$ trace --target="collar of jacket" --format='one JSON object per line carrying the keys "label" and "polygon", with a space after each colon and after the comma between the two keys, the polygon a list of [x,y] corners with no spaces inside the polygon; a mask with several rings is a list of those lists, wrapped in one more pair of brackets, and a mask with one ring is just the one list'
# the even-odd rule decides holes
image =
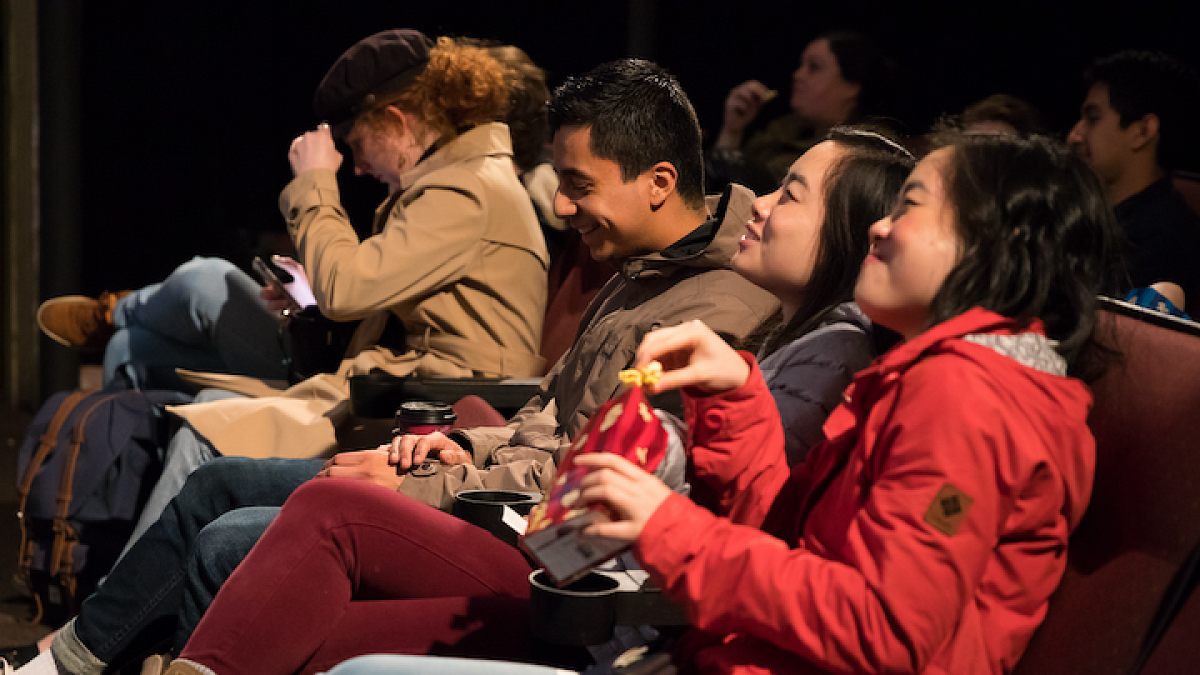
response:
{"label": "collar of jacket", "polygon": [[383,230],[392,211],[397,203],[411,188],[417,181],[434,171],[470,158],[494,155],[512,156],[510,133],[507,126],[500,122],[492,122],[477,126],[455,137],[421,161],[408,172],[401,176],[402,189],[390,195],[375,211],[372,231],[377,234]]}
{"label": "collar of jacket", "polygon": [[[886,353],[876,358],[869,367],[860,372],[843,396],[847,402],[873,397],[866,391],[879,382],[890,383],[920,359],[933,354],[960,351],[964,342],[963,338],[967,336],[989,335],[1012,336],[1029,333],[1045,337],[1044,325],[1040,319],[1035,319],[1023,328],[1015,320],[977,306],[958,316],[934,326],[912,340],[897,345]],[[993,348],[997,352],[1007,356],[1003,350]]]}
{"label": "collar of jacket", "polygon": [[507,125],[501,122],[489,122],[472,128],[453,138],[401,176],[401,190],[396,194],[401,194],[411,188],[418,180],[434,171],[465,160],[483,156],[500,155],[511,157],[512,153],[511,139]]}
{"label": "collar of jacket", "polygon": [[874,360],[870,366],[858,373],[843,395],[845,405],[837,408],[826,421],[824,429],[828,439],[848,448],[861,428],[875,401],[915,363],[928,355],[961,351],[966,343],[965,336],[989,335],[1010,336],[1025,334],[1044,336],[1044,324],[1036,319],[1023,328],[1014,320],[985,309],[977,307],[935,326],[908,342],[899,344]]}
{"label": "collar of jacket", "polygon": [[648,276],[667,276],[682,267],[706,269],[724,269],[729,267],[731,259],[738,249],[738,243],[745,230],[746,223],[750,220],[755,196],[750,189],[732,183],[721,195],[707,198],[706,202],[710,215],[710,220],[718,220],[719,226],[709,245],[694,255],[676,258],[666,258],[659,252],[628,258],[621,266],[622,276],[632,279]]}
{"label": "collar of jacket", "polygon": [[865,372],[902,371],[929,354],[956,350],[957,340],[967,335],[992,334],[1011,336],[1029,332],[1045,336],[1044,325],[1040,319],[1035,319],[1022,328],[1017,321],[982,308],[977,307],[930,328],[912,340],[900,344],[878,358]]}

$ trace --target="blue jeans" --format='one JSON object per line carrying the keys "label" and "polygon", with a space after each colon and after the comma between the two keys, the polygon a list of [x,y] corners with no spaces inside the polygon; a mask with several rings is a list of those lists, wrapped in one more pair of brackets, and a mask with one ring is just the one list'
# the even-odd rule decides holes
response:
{"label": "blue jeans", "polygon": [[[213,446],[186,423],[171,438],[166,452],[164,468],[139,516],[134,529],[121,554],[123,558],[133,546],[160,517],[171,501],[182,489],[188,477],[200,466],[220,455]],[[200,392],[192,402],[199,403],[240,397],[240,395],[220,390],[208,389]]]}
{"label": "blue jeans", "polygon": [[188,564],[182,603],[177,619],[174,654],[180,653],[223,584],[248,554],[282,509],[278,506],[240,507],[219,517],[200,532]]}
{"label": "blue jeans", "polygon": [[196,257],[177,268],[162,282],[135,291],[119,301],[114,309],[113,322],[117,330],[107,345],[104,358],[104,383],[106,387],[119,373],[140,388],[181,389],[182,383],[173,370],[177,367],[193,370],[242,374],[265,379],[287,379],[286,359],[279,341],[279,325],[260,295],[261,286],[230,262],[216,258]]}
{"label": "blue jeans", "polygon": [[[117,663],[149,649],[157,649],[174,634],[190,557],[198,548],[203,528],[225,514],[244,507],[280,507],[291,493],[320,470],[325,460],[218,458],[195,471],[177,497],[168,505],[161,517],[120,560],[97,591],[84,602],[78,616],[65,626],[53,642],[54,657],[64,672],[99,675],[109,663]],[[239,552],[246,542],[239,540],[230,544]],[[219,546],[222,542],[206,539],[205,547]]]}

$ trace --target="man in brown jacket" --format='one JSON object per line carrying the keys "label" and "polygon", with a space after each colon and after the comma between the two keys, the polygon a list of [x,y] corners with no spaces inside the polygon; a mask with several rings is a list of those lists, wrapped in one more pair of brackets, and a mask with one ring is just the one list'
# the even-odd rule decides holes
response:
{"label": "man in brown jacket", "polygon": [[[199,468],[159,519],[129,551],[54,643],[55,661],[68,672],[101,672],[112,655],[163,635],[151,635],[180,619],[176,642],[181,645],[220,586],[276,514],[278,508],[298,485],[316,475],[354,477],[394,488],[435,506],[445,506],[457,489],[486,486],[537,488],[547,486],[561,451],[595,409],[619,390],[618,372],[630,365],[643,335],[656,328],[699,319],[730,339],[741,339],[775,311],[776,299],[727,268],[751,212],[752,193],[736,186],[714,203],[712,218],[704,202],[700,132],[695,113],[677,81],[656,64],[625,59],[602,66],[561,86],[552,105],[554,164],[561,180],[554,207],[578,231],[596,258],[613,260],[621,269],[596,298],[582,322],[576,343],[543,380],[541,391],[505,427],[469,430],[453,437],[411,437],[388,448],[341,453],[324,465],[322,460],[219,458]],[[657,407],[680,412],[677,397],[653,401]],[[108,635],[100,654],[86,635]],[[414,464],[432,469],[409,473]],[[424,462],[432,454],[441,462]]]}
{"label": "man in brown jacket", "polygon": [[[546,489],[553,478],[555,465],[594,410],[619,391],[618,371],[630,367],[643,336],[651,330],[698,319],[734,342],[743,337],[775,309],[774,298],[727,268],[750,216],[753,193],[735,185],[715,202],[711,219],[704,200],[699,130],[695,115],[675,80],[655,65],[639,61],[619,61],[604,65],[559,87],[550,109],[554,134],[554,166],[560,177],[555,211],[580,233],[595,258],[612,261],[620,270],[600,292],[583,318],[575,344],[542,381],[541,390],[505,427],[469,429],[446,436],[405,437],[394,442],[390,459],[400,467],[399,490],[423,501],[448,509],[456,492],[463,489]],[[321,475],[354,475],[391,485],[395,471],[379,455],[345,454],[335,457]],[[428,456],[441,458],[441,470],[403,474]],[[655,406],[678,414],[682,408],[676,394],[654,400]]]}

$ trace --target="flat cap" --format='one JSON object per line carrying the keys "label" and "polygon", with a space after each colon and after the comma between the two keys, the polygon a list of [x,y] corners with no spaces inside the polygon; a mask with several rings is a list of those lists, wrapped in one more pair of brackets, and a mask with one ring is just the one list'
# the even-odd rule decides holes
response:
{"label": "flat cap", "polygon": [[342,138],[350,131],[357,116],[370,107],[378,97],[399,91],[411,85],[427,65],[433,42],[421,32],[410,29],[394,29],[377,33],[358,42],[339,57],[320,82],[314,95],[314,110],[318,118],[330,125],[335,138]]}

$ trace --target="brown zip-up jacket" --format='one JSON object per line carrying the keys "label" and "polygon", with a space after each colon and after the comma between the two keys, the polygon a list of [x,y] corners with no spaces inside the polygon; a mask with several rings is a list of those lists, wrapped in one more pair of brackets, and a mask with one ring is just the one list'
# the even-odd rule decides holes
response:
{"label": "brown zip-up jacket", "polygon": [[[618,371],[630,367],[643,336],[652,330],[698,319],[728,339],[742,339],[776,310],[778,300],[728,268],[751,212],[754,194],[735,184],[720,204],[709,202],[720,225],[710,244],[698,254],[671,259],[658,253],[630,258],[598,294],[583,317],[575,343],[542,381],[540,391],[503,427],[483,427],[458,432],[453,436],[473,452],[475,464],[440,468],[432,475],[410,474],[401,485],[401,492],[442,508],[449,508],[456,492],[463,489],[545,490],[553,479],[554,470],[574,435],[583,427],[591,413],[619,391]],[[681,415],[681,403],[676,392],[652,400],[655,406]]]}

